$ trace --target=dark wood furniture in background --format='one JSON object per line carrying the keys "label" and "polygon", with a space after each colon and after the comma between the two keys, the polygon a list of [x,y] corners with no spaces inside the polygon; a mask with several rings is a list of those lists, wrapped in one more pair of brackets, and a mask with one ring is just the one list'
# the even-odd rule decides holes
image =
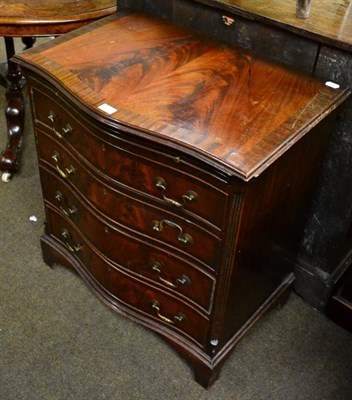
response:
{"label": "dark wood furniture in background", "polygon": [[[250,50],[253,54],[338,83],[343,86],[352,86],[352,1],[338,0],[332,2],[328,0],[312,1],[309,19],[300,19],[296,17],[296,0],[175,0],[171,1],[155,0],[120,0],[119,5],[122,9],[129,8],[158,16],[185,25],[228,44]],[[301,243],[300,254],[295,264],[296,276],[295,291],[313,306],[324,312],[331,296],[343,284],[342,280],[352,261],[352,104],[351,99],[345,116],[339,119],[336,133],[330,143],[326,162],[321,174],[319,185]],[[346,311],[351,319],[352,315]]]}
{"label": "dark wood furniture in background", "polygon": [[35,37],[42,36],[54,36],[63,34],[99,18],[112,14],[116,11],[116,0],[83,0],[79,1],[65,0],[33,0],[29,1],[9,0],[1,0],[0,5],[0,36],[5,37],[8,70],[7,68],[6,79],[0,79],[0,83],[7,88],[6,95],[8,104],[5,113],[7,122],[8,142],[6,148],[1,154],[0,163],[0,170],[3,171],[1,179],[5,182],[9,181],[13,173],[18,170],[20,162],[20,153],[23,135],[24,114],[23,83],[22,74],[19,66],[12,63],[10,59],[15,53],[13,37],[23,37],[26,44],[31,47]]}
{"label": "dark wood furniture in background", "polygon": [[350,267],[349,269],[337,285],[335,289],[333,294],[329,300],[326,313],[328,317],[340,325],[347,330],[352,331],[352,270]]}
{"label": "dark wood furniture in background", "polygon": [[197,381],[206,387],[213,383],[230,352],[255,322],[273,305],[283,303],[293,282],[293,265],[328,140],[350,90],[332,88],[324,82],[256,57],[252,53],[232,49],[170,22],[137,13],[119,12],[113,16],[97,22],[15,57],[25,71],[28,79],[47,222],[42,244],[44,260],[50,265],[63,265],[74,269],[107,305],[160,334],[193,366]]}

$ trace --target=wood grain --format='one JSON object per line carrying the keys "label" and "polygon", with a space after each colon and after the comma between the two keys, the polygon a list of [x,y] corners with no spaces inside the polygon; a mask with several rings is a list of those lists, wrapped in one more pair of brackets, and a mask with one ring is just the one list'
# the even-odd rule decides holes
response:
{"label": "wood grain", "polygon": [[38,35],[61,34],[69,31],[87,21],[97,19],[111,14],[116,11],[116,0],[83,0],[79,1],[69,0],[62,0],[58,1],[52,0],[47,1],[39,0],[24,1],[10,0],[4,0],[0,2],[0,36]]}
{"label": "wood grain", "polygon": [[[324,82],[263,60],[245,52],[231,49],[168,22],[136,14],[119,13],[113,17],[93,24],[16,57],[25,68],[29,85],[47,221],[42,243],[44,261],[50,265],[60,264],[75,269],[106,304],[159,333],[190,362],[195,371],[196,380],[207,388],[215,381],[224,361],[250,327],[274,304],[282,301],[293,282],[293,269],[301,237],[332,126],[340,111],[332,112],[349,96],[349,90],[328,88]],[[155,175],[165,177],[170,187],[203,187],[193,209],[187,210],[155,195]],[[154,280],[148,267],[154,259],[164,265],[169,259],[176,270],[163,269],[167,280],[174,280],[174,273],[187,275],[191,281],[198,280],[193,290],[179,292]],[[111,113],[99,109],[104,104],[116,108]],[[206,220],[218,211],[220,218]],[[69,134],[61,130],[70,124]],[[167,192],[174,197],[178,192]]]}
{"label": "wood grain", "polygon": [[[259,173],[346,98],[349,92],[326,87],[324,83],[271,63],[254,58],[249,54],[213,43],[186,30],[163,21],[137,14],[118,14],[74,34],[67,40],[55,42],[20,55],[18,59],[32,63],[48,72],[78,98],[103,116],[133,127],[150,131],[155,135],[173,141],[212,158],[247,180]],[[105,102],[117,110],[111,117],[97,108]]]}

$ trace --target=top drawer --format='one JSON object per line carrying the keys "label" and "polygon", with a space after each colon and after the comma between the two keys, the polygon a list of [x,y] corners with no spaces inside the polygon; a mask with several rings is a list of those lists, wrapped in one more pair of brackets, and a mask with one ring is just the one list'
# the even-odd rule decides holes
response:
{"label": "top drawer", "polygon": [[47,88],[41,87],[31,87],[31,93],[33,104],[33,110],[35,123],[50,130],[55,137],[69,146],[93,169],[107,178],[125,186],[126,190],[136,190],[144,194],[150,195],[168,207],[178,209],[184,213],[203,220],[220,229],[223,228],[228,196],[226,192],[227,186],[224,182],[202,172],[181,161],[177,157],[160,153],[134,143],[133,147],[122,139],[110,135],[77,114],[65,100]]}

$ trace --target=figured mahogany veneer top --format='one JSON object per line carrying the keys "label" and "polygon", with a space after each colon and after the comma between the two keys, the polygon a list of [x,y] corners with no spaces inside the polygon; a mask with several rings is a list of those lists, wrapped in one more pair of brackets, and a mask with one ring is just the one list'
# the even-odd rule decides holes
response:
{"label": "figured mahogany veneer top", "polygon": [[[135,135],[148,136],[151,140],[173,143],[187,152],[208,159],[246,180],[260,173],[302,136],[334,109],[350,94],[349,90],[328,88],[324,83],[277,65],[256,58],[239,50],[230,49],[175,25],[140,14],[118,13],[115,15],[16,56],[17,61],[45,76],[50,76],[54,82],[100,118],[104,117],[110,124],[123,125],[135,129]],[[104,103],[116,109],[111,115],[98,109]]]}

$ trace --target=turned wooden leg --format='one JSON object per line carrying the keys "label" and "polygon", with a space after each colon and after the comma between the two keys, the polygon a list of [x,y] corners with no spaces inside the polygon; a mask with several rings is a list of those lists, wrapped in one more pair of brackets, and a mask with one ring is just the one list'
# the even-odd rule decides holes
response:
{"label": "turned wooden leg", "polygon": [[31,48],[32,48],[36,40],[36,38],[34,37],[29,37],[27,36],[22,38],[22,42],[25,46],[24,50]]}
{"label": "turned wooden leg", "polygon": [[24,85],[22,77],[22,73],[20,67],[9,59],[15,54],[13,38],[6,37],[5,40],[8,65],[7,76],[8,86],[7,84],[6,96],[7,104],[5,112],[7,128],[8,141],[5,150],[1,153],[0,166],[0,170],[3,171],[2,178],[3,181],[9,181],[13,173],[19,169],[19,158],[21,149],[24,123],[24,99],[22,89]]}

